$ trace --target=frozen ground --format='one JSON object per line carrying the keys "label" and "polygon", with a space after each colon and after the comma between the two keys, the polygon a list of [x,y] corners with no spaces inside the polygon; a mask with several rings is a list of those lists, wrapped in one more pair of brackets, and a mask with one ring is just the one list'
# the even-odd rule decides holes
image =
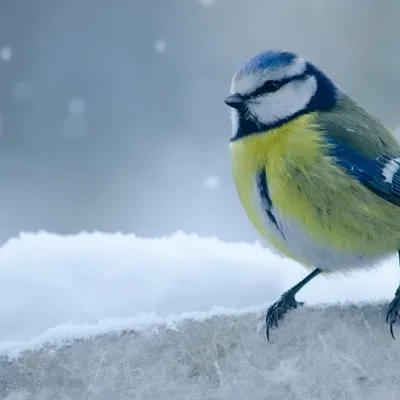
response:
{"label": "frozen ground", "polygon": [[[377,270],[332,278],[318,277],[301,292],[299,298],[309,303],[306,308],[291,313],[278,331],[272,333],[273,343],[267,343],[263,334],[261,317],[266,306],[307,273],[300,266],[280,258],[256,244],[231,243],[179,233],[168,238],[144,239],[129,235],[83,234],[65,237],[43,233],[35,235],[23,234],[0,249],[0,399],[159,399],[163,400],[198,399],[308,399],[399,399],[400,377],[397,372],[400,361],[400,342],[391,340],[384,317],[386,303],[393,295],[400,277],[399,268],[394,258]],[[325,307],[320,303],[342,303]],[[356,307],[347,303],[363,301]]]}

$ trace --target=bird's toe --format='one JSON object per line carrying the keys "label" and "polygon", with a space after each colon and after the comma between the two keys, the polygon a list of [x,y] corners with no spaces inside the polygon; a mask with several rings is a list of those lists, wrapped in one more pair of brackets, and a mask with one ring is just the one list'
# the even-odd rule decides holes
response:
{"label": "bird's toe", "polygon": [[301,302],[297,302],[292,292],[288,291],[282,295],[280,299],[269,307],[267,311],[266,318],[266,332],[267,340],[270,341],[270,331],[273,326],[278,327],[278,321],[281,320],[288,311],[296,308],[304,304]]}
{"label": "bird's toe", "polygon": [[395,339],[394,332],[394,326],[396,322],[400,321],[400,292],[398,291],[397,290],[395,297],[389,305],[388,311],[386,317],[386,322],[389,323],[391,336]]}

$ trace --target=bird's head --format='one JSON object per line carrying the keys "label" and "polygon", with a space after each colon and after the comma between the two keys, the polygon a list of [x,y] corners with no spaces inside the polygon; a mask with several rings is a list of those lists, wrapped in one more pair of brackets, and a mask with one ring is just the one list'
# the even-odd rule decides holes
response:
{"label": "bird's head", "polygon": [[232,140],[236,140],[249,135],[267,131],[277,127],[303,114],[318,111],[328,111],[334,107],[337,101],[340,90],[328,77],[315,66],[291,52],[275,51],[270,50],[261,53],[252,58],[240,69],[236,72],[232,80],[230,95],[225,99],[225,103],[232,108]]}

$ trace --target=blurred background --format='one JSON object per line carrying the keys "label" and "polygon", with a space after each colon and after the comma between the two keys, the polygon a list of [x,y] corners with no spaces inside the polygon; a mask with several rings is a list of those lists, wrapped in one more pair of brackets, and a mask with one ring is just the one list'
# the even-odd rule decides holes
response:
{"label": "blurred background", "polygon": [[235,193],[230,172],[228,144],[231,129],[228,110],[223,101],[229,90],[231,77],[237,68],[256,52],[269,48],[281,48],[298,52],[315,62],[330,75],[355,99],[391,127],[399,125],[400,83],[400,26],[398,22],[399,1],[349,0],[201,0],[2,0],[0,4],[0,239],[1,243],[22,231],[45,230],[64,234],[82,231],[129,232],[147,236],[166,235],[178,230],[216,236],[226,240],[256,240],[258,236],[246,218]]}

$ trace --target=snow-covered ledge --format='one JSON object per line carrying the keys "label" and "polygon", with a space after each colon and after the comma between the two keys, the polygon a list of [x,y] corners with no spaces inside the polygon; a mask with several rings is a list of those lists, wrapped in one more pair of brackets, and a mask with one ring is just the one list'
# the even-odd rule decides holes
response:
{"label": "snow-covered ledge", "polygon": [[391,259],[377,270],[330,278],[318,277],[299,293],[299,300],[306,300],[306,307],[290,312],[280,326],[271,333],[271,344],[266,341],[263,326],[264,310],[283,292],[307,273],[298,265],[275,255],[258,244],[232,243],[180,233],[164,238],[139,238],[133,235],[88,233],[71,236],[58,236],[42,232],[38,234],[24,234],[0,247],[0,399],[113,399],[169,400],[272,399],[277,400],[308,399],[397,399],[400,392],[400,327],[395,328],[399,340],[392,340],[385,318],[387,304],[396,289],[400,274],[397,260]]}

